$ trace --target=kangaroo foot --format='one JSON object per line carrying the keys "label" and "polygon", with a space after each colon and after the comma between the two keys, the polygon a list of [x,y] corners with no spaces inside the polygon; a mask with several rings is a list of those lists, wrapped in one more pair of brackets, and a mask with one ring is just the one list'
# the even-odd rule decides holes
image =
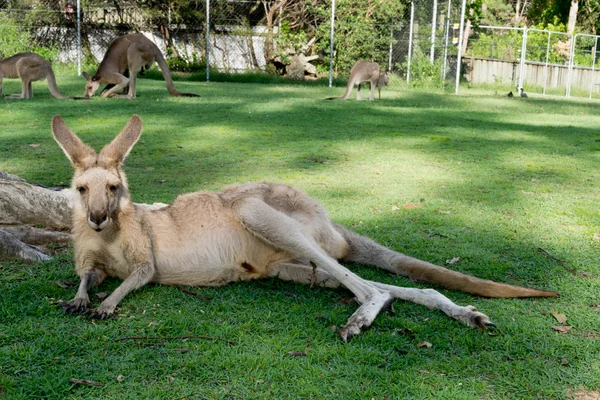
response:
{"label": "kangaroo foot", "polygon": [[461,321],[470,327],[482,329],[486,329],[488,327],[495,327],[496,325],[492,323],[488,316],[478,311],[474,306],[469,305],[462,308],[459,314],[454,317]]}
{"label": "kangaroo foot", "polygon": [[346,343],[350,337],[360,334],[362,328],[368,328],[379,313],[388,307],[393,302],[394,298],[390,292],[384,292],[372,296],[360,306],[358,310],[351,316],[346,324],[340,328],[338,333]]}

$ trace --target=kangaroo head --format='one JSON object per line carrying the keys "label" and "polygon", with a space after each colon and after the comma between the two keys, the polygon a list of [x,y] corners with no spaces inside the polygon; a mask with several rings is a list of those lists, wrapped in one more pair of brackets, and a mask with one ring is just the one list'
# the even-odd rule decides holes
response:
{"label": "kangaroo head", "polygon": [[379,94],[379,99],[381,99],[381,90],[383,86],[388,86],[389,79],[389,75],[387,70],[383,72],[380,69],[379,76],[377,82],[377,86]]}
{"label": "kangaroo head", "polygon": [[136,115],[132,117],[119,135],[98,153],[82,142],[80,138],[70,131],[61,117],[57,115],[52,122],[52,132],[55,139],[75,169],[71,187],[77,192],[74,201],[74,216],[85,217],[89,226],[96,231],[101,231],[114,222],[121,206],[129,203],[129,192],[125,175],[121,168],[126,157],[141,135],[142,125],[140,118]]}
{"label": "kangaroo head", "polygon": [[93,96],[99,87],[100,85],[99,77],[93,76],[95,77],[91,77],[85,72],[82,73],[82,74],[86,80],[86,84],[84,93],[84,97],[89,98],[93,97]]}
{"label": "kangaroo head", "polygon": [[389,78],[389,76],[388,71],[381,71],[380,69],[380,71],[377,83],[377,87],[380,89],[384,86],[388,86]]}

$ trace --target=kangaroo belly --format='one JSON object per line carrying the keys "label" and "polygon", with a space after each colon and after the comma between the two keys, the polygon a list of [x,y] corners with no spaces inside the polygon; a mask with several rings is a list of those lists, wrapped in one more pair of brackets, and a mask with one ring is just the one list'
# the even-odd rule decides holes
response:
{"label": "kangaroo belly", "polygon": [[149,218],[153,233],[153,248],[156,270],[154,281],[165,284],[198,285],[222,285],[233,281],[259,278],[267,276],[267,268],[277,261],[289,258],[287,254],[259,240],[246,230],[228,208],[223,206],[220,200],[212,194],[196,193],[178,197],[170,208],[153,213]]}
{"label": "kangaroo belly", "polygon": [[228,229],[217,229],[204,232],[198,232],[191,237],[183,239],[174,238],[167,240],[162,240],[155,244],[155,260],[156,268],[155,281],[164,284],[172,284],[206,286],[216,286],[239,280],[255,279],[267,276],[267,268],[274,263],[290,257],[289,256],[259,241],[247,232]]}

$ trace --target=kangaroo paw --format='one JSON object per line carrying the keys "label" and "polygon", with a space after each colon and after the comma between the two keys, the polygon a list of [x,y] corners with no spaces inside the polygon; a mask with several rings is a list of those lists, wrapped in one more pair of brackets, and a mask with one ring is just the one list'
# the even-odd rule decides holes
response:
{"label": "kangaroo paw", "polygon": [[116,306],[109,304],[108,305],[105,300],[96,310],[90,310],[88,316],[93,319],[105,320],[109,318],[116,318],[117,314],[115,310]]}
{"label": "kangaroo paw", "polygon": [[103,320],[105,320],[111,318],[117,318],[117,314],[114,312],[108,312],[100,311],[99,308],[94,310],[90,310],[87,314],[88,317],[92,319]]}
{"label": "kangaroo paw", "polygon": [[70,301],[60,303],[66,313],[73,316],[73,313],[79,313],[79,314],[87,312],[91,304],[89,299],[83,298],[76,298]]}

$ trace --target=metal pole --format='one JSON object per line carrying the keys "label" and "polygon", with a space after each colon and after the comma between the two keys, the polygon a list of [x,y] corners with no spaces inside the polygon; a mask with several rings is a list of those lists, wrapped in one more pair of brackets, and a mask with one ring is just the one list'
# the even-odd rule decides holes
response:
{"label": "metal pole", "polygon": [[449,40],[449,32],[450,20],[451,6],[451,2],[452,1],[448,0],[447,17],[445,30],[446,30],[445,34],[444,53],[444,59],[442,73],[442,84],[444,87],[445,83],[447,63],[448,46]]}
{"label": "metal pole", "polygon": [[456,76],[455,87],[455,94],[458,94],[460,78],[462,57],[463,36],[464,32],[464,24],[466,5],[466,0],[462,0],[460,24],[459,35],[458,49],[457,56]]}
{"label": "metal pole", "polygon": [[592,52],[592,57],[593,61],[592,66],[592,75],[590,81],[590,91],[589,98],[592,99],[592,94],[594,85],[595,67],[596,53],[597,51],[598,37],[595,38],[594,46]]}
{"label": "metal pole", "polygon": [[433,65],[434,62],[435,48],[436,24],[437,26],[437,0],[433,0],[433,13],[432,20],[431,41],[430,57],[430,61]]}
{"label": "metal pole", "polygon": [[527,38],[528,30],[530,29],[524,29],[522,39],[522,43],[520,59],[519,81],[518,84],[518,93],[521,94],[523,90],[523,79],[525,63],[527,46]]}
{"label": "metal pole", "polygon": [[407,84],[410,84],[410,72],[411,66],[412,48],[413,36],[414,14],[414,1],[411,1],[410,23],[409,32],[409,46],[408,51],[407,70],[407,74],[406,78]]}
{"label": "metal pole", "polygon": [[81,3],[80,5],[80,0],[77,0],[76,6],[77,8],[77,56],[78,72],[78,76],[81,76],[81,60],[82,56],[81,45],[81,26],[80,9]]}
{"label": "metal pole", "polygon": [[206,50],[206,81],[209,82],[210,74],[210,0],[206,0],[206,42],[205,46]]}
{"label": "metal pole", "polygon": [[335,0],[332,0],[331,20],[330,35],[330,55],[329,78],[329,87],[332,87],[333,71],[334,44],[334,32],[335,10]]}
{"label": "metal pole", "polygon": [[543,88],[543,95],[546,95],[546,88],[548,76],[549,56],[550,46],[551,36],[551,32],[548,32],[548,36],[547,47],[545,65],[545,78]]}
{"label": "metal pole", "polygon": [[392,67],[392,61],[393,43],[393,30],[394,26],[392,23],[390,33],[389,57],[388,60],[388,71],[391,71]]}

